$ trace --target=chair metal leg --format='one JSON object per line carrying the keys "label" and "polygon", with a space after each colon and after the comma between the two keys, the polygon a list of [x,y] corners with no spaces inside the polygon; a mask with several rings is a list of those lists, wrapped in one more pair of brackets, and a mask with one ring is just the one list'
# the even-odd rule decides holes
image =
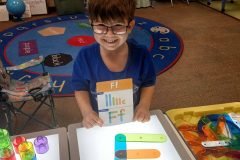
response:
{"label": "chair metal leg", "polygon": [[154,8],[153,4],[153,0],[150,0],[150,7]]}
{"label": "chair metal leg", "polygon": [[12,122],[12,118],[10,108],[7,107],[7,113],[6,114],[7,126],[8,124],[7,128],[9,132],[10,135],[13,135],[13,131]]}
{"label": "chair metal leg", "polygon": [[50,107],[52,114],[52,118],[53,126],[56,127],[57,127],[57,122],[55,112],[55,104],[53,98],[53,96],[51,95],[49,95],[49,99],[51,107]]}
{"label": "chair metal leg", "polygon": [[51,128],[49,125],[41,121],[34,117],[34,116],[43,104],[47,97],[46,96],[42,102],[41,100],[41,102],[37,107],[31,115],[30,113],[30,115],[25,113],[21,110],[23,107],[21,109],[17,109],[17,111],[23,114],[28,117],[28,118],[19,130],[20,131],[24,129],[26,127],[30,120],[32,120],[32,119],[42,124],[42,125],[46,125]]}
{"label": "chair metal leg", "polygon": [[11,107],[13,107],[9,104],[5,103],[6,104],[1,104],[3,112],[4,112],[5,117],[6,121],[6,126],[7,124],[6,128],[11,136],[12,135],[14,134],[13,131],[12,122]]}
{"label": "chair metal leg", "polygon": [[222,0],[221,11],[221,12],[225,12],[225,8],[226,0]]}
{"label": "chair metal leg", "polygon": [[19,130],[18,128],[18,131],[22,131],[26,126],[29,121],[32,120],[33,120],[49,128],[54,128],[48,124],[43,122],[36,118],[31,115],[27,114],[24,112],[17,109],[16,108],[17,112],[19,112],[24,115],[28,117],[29,117],[29,118]]}
{"label": "chair metal leg", "polygon": [[[31,120],[33,120],[49,128],[55,128],[57,127],[57,123],[55,115],[55,110],[54,110],[55,108],[53,99],[51,95],[47,95],[49,96],[46,96],[42,99],[40,103],[36,108],[31,114],[28,114],[22,111],[23,107],[24,106],[22,106],[18,108],[14,107],[15,110],[20,113],[24,115],[29,118],[24,122],[24,123],[18,130],[18,131],[22,131],[27,125],[30,121]],[[52,119],[52,125],[50,125],[42,121],[37,118],[34,117],[39,110],[42,106],[42,105],[46,105],[47,106],[51,109]],[[49,103],[46,102],[48,98],[49,102]]]}
{"label": "chair metal leg", "polygon": [[19,108],[21,110],[26,103],[26,101],[24,101]]}

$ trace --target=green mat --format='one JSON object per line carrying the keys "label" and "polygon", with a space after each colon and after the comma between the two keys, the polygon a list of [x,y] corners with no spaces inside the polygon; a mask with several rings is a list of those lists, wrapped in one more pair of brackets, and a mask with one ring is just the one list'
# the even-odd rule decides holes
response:
{"label": "green mat", "polygon": [[[240,19],[240,1],[238,0],[234,0],[233,4],[232,2],[231,4],[230,0],[228,0],[225,5],[225,11],[224,13],[231,16],[236,18],[239,19]],[[210,5],[207,5],[207,0],[200,0],[200,2],[204,4],[221,12],[221,8],[222,4],[221,0],[213,1],[212,1]]]}

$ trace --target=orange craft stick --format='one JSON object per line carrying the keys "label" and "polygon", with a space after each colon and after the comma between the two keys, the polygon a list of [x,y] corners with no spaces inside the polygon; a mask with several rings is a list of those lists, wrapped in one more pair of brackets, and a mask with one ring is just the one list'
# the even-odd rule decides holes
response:
{"label": "orange craft stick", "polygon": [[197,131],[197,126],[187,125],[182,125],[178,127],[178,130],[181,131]]}
{"label": "orange craft stick", "polygon": [[133,149],[131,150],[127,150],[127,159],[143,159],[152,158],[156,158],[160,157],[160,151],[155,149]]}
{"label": "orange craft stick", "polygon": [[225,117],[222,116],[218,118],[217,125],[217,134],[223,137],[228,138],[232,138],[231,134],[228,127]]}
{"label": "orange craft stick", "polygon": [[199,139],[199,135],[195,132],[187,131],[181,131],[182,134],[184,138],[188,141],[194,141]]}
{"label": "orange craft stick", "polygon": [[213,141],[217,140],[217,136],[216,135],[209,126],[211,124],[207,124],[203,126],[202,129],[204,133],[204,134],[207,138],[208,141]]}

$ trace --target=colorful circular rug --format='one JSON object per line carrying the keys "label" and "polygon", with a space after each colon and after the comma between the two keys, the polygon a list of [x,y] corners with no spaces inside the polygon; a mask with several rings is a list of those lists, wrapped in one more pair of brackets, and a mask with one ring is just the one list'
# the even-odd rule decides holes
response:
{"label": "colorful circular rug", "polygon": [[[73,63],[80,49],[85,46],[95,42],[87,17],[83,14],[76,14],[78,15],[58,16],[24,23],[8,29],[0,33],[0,57],[5,67],[20,64],[41,55],[45,57],[44,65],[46,70],[51,74],[56,96],[69,96],[73,94],[73,91],[71,87],[71,76]],[[157,22],[142,18],[137,17],[135,18],[136,24],[129,38],[133,39],[139,43],[146,46],[152,56],[157,74],[162,73],[171,67],[179,58],[183,50],[183,43],[180,37],[171,29]],[[40,68],[36,67],[30,69],[26,72],[18,72],[11,76],[15,79],[30,79],[40,74]]]}

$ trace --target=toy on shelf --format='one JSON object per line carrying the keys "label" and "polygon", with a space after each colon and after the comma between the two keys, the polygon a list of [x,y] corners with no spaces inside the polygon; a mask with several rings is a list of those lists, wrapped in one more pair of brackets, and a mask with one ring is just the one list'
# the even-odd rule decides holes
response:
{"label": "toy on shelf", "polygon": [[24,0],[7,0],[6,7],[9,13],[9,14],[13,16],[13,21],[20,21],[22,20],[21,16],[22,17],[26,9],[26,5],[25,4],[23,1]]}

